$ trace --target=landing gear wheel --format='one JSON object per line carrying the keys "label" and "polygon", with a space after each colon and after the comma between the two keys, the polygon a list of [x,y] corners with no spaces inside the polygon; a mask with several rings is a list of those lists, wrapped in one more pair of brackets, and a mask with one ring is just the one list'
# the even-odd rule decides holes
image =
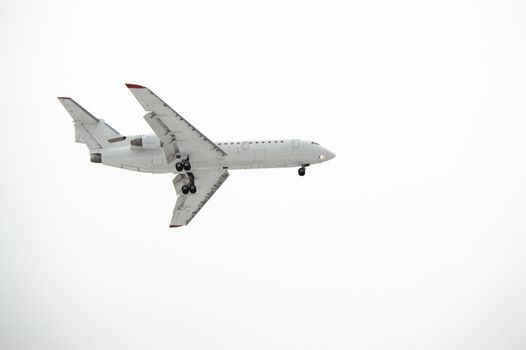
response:
{"label": "landing gear wheel", "polygon": [[190,184],[192,185],[189,185],[189,189],[190,193],[194,194],[194,192],[195,194],[197,190],[195,185],[194,184]]}
{"label": "landing gear wheel", "polygon": [[191,165],[189,161],[184,161],[182,165],[183,165],[184,170],[187,171],[191,170]]}
{"label": "landing gear wheel", "polygon": [[188,194],[189,190],[189,186],[185,185],[183,185],[181,189],[181,190],[183,193],[184,194]]}
{"label": "landing gear wheel", "polygon": [[302,167],[298,169],[298,172],[299,176],[304,176],[305,174],[305,169],[306,171],[305,167]]}
{"label": "landing gear wheel", "polygon": [[177,162],[175,165],[177,171],[180,172],[183,170],[183,164],[181,162]]}

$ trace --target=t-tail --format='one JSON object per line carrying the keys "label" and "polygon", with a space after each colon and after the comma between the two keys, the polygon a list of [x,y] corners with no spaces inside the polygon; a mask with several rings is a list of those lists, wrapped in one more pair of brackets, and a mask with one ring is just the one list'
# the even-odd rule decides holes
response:
{"label": "t-tail", "polygon": [[101,119],[95,117],[72,99],[68,97],[58,97],[59,100],[71,116],[74,122],[75,132],[75,142],[86,144],[86,145],[90,151],[91,161],[97,163],[102,163],[102,157],[101,152],[96,152],[99,150],[110,147],[111,141],[122,138],[122,135]]}

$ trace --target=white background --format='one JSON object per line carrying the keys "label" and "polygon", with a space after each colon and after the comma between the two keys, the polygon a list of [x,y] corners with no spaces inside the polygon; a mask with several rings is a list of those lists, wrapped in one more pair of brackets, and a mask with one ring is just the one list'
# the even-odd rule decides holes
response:
{"label": "white background", "polygon": [[[0,152],[2,168],[0,187],[0,349],[526,349],[526,139],[526,27],[525,1],[227,1],[119,1],[3,1],[0,5]],[[86,146],[73,143],[73,123],[55,96],[70,96],[124,134],[151,132],[141,116],[145,113],[123,83],[146,84],[212,140],[297,138],[317,141],[338,155],[328,163],[308,168],[304,179],[293,169],[233,171],[227,181],[188,227],[168,229],[175,198],[170,175],[139,174],[90,163]]]}

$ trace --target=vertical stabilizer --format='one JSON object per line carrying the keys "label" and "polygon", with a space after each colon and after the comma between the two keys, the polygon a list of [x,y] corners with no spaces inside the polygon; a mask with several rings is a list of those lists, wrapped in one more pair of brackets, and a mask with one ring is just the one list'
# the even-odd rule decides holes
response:
{"label": "vertical stabilizer", "polygon": [[58,97],[59,100],[71,116],[74,122],[75,130],[75,141],[77,142],[86,144],[90,150],[101,149],[108,147],[108,139],[116,138],[121,136],[119,132],[118,132],[102,120],[95,117],[72,99],[68,97]]}

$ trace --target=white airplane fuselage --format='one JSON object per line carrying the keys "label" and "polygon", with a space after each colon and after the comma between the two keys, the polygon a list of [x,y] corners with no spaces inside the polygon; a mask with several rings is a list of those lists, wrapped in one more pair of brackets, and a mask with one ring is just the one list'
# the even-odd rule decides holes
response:
{"label": "white airplane fuselage", "polygon": [[[334,154],[325,148],[314,142],[298,140],[266,140],[259,141],[220,142],[216,144],[226,152],[225,156],[218,155],[215,159],[201,158],[195,155],[190,159],[192,170],[209,169],[247,169],[266,168],[299,167],[323,162],[334,158]],[[138,135],[136,136],[129,136],[119,141],[112,143],[111,147],[90,152],[94,155],[100,154],[97,161],[109,166],[135,171],[151,173],[179,173],[175,168],[175,163],[187,158],[183,149],[178,157],[168,162],[161,146],[159,138],[155,135]],[[130,141],[142,138],[142,146],[133,146]]]}

